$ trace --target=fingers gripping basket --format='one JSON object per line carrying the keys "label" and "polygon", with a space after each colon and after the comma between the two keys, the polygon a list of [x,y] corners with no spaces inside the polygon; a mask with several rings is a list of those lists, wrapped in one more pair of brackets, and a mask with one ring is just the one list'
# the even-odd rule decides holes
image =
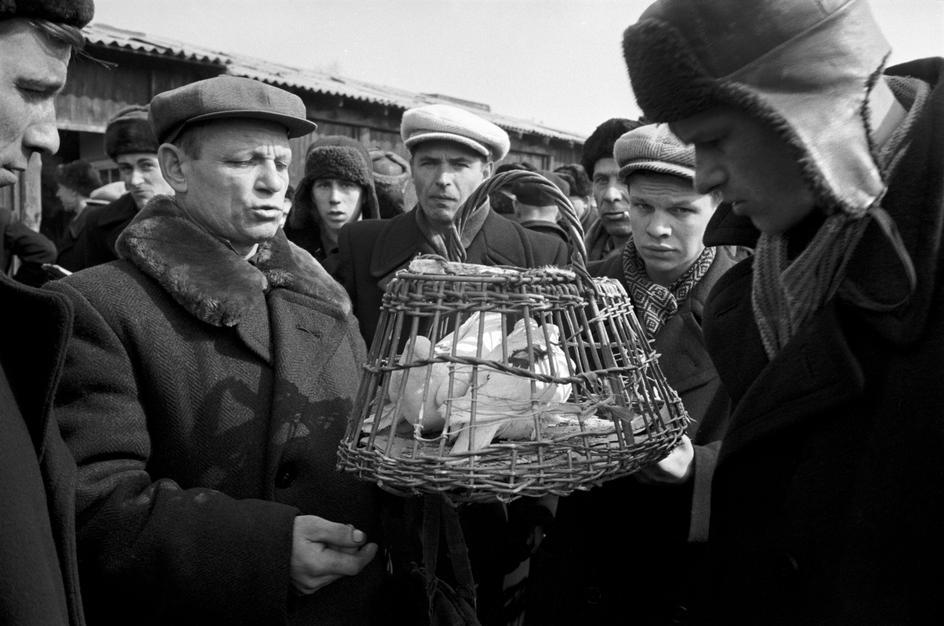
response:
{"label": "fingers gripping basket", "polygon": [[[347,433],[339,448],[339,467],[401,495],[441,493],[456,501],[507,501],[523,496],[564,495],[632,472],[661,458],[678,443],[689,420],[676,393],[668,386],[625,291],[616,280],[590,278],[586,272],[581,228],[568,199],[557,192],[573,251],[572,268],[521,269],[463,264],[436,257],[419,257],[393,279],[385,291],[380,320],[363,373]],[[531,176],[557,189],[534,173],[513,171],[495,177],[476,191],[466,204],[478,202],[494,188]]]}

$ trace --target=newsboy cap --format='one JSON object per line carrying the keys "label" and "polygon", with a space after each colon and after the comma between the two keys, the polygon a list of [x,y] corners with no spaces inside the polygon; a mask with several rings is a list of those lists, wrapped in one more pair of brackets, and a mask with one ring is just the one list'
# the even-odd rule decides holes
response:
{"label": "newsboy cap", "polygon": [[488,160],[497,161],[505,157],[510,148],[510,141],[507,133],[496,125],[464,109],[444,104],[433,104],[407,110],[403,115],[401,123],[401,137],[406,147],[412,151],[413,146],[423,142],[436,140],[456,142],[468,147],[481,154]]}
{"label": "newsboy cap", "polygon": [[619,179],[624,180],[635,171],[647,171],[678,176],[692,181],[695,171],[695,152],[693,146],[683,144],[669,129],[666,124],[647,124],[624,134],[614,143],[614,158],[619,169]]}
{"label": "newsboy cap", "polygon": [[159,143],[172,142],[186,125],[201,122],[220,119],[255,119],[275,122],[285,126],[289,138],[304,136],[317,129],[315,124],[305,118],[306,108],[300,97],[287,91],[252,79],[232,76],[218,76],[185,85],[156,95],[150,103],[150,121]]}
{"label": "newsboy cap", "polygon": [[0,0],[0,20],[16,18],[37,19],[82,28],[90,22],[94,13],[94,0]]}

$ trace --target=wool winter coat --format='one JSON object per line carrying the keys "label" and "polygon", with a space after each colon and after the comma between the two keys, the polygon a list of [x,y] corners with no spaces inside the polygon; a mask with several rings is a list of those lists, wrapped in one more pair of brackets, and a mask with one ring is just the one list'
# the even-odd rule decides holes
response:
{"label": "wool winter coat", "polygon": [[117,241],[122,260],[81,271],[49,285],[72,301],[76,311],[75,330],[56,403],[65,439],[78,462],[78,537],[83,592],[92,624],[372,624],[381,605],[376,601],[384,566],[378,558],[357,576],[343,578],[308,596],[297,596],[289,589],[294,517],[305,513],[361,528],[371,540],[379,538],[374,487],[335,470],[337,445],[345,430],[365,351],[345,293],[308,254],[286,240],[281,230],[247,262],[189,220],[169,197],[158,196],[149,203]]}
{"label": "wool winter coat", "polygon": [[131,193],[127,193],[103,207],[87,207],[84,227],[71,252],[72,258],[77,260],[70,262],[80,269],[105,263],[117,259],[116,243],[119,236],[124,229],[138,213],[138,208]]}
{"label": "wool winter coat", "polygon": [[[630,623],[643,625],[668,623],[686,603],[690,591],[688,573],[700,557],[707,537],[711,479],[721,437],[726,425],[727,407],[717,372],[707,352],[701,328],[705,300],[717,281],[749,252],[745,248],[719,247],[711,267],[655,336],[653,348],[660,355],[659,364],[670,386],[677,391],[692,420],[687,431],[694,445],[693,475],[683,486],[641,485],[634,476],[617,479],[587,492],[577,492],[560,500],[556,520],[535,562],[528,614],[528,624],[572,624],[580,622],[604,625]],[[622,252],[590,266],[590,274],[625,281]],[[601,545],[601,536],[610,532],[614,539]],[[615,512],[625,508],[629,514],[614,517]]]}
{"label": "wool winter coat", "polygon": [[[347,225],[340,231],[339,242],[340,258],[336,276],[349,293],[366,342],[370,345],[380,316],[380,307],[384,290],[396,271],[405,268],[416,254],[435,254],[435,250],[426,240],[416,223],[416,217],[412,211],[390,219],[363,221]],[[558,238],[530,231],[490,210],[480,230],[466,249],[468,263],[525,267],[539,267],[545,265],[565,265],[569,262],[567,245]]]}
{"label": "wool winter coat", "polygon": [[75,464],[59,433],[59,429],[51,413],[54,391],[61,372],[72,321],[72,311],[64,297],[17,284],[0,276],[0,325],[5,333],[0,351],[0,520],[0,623],[21,626],[84,625],[79,588],[75,538]]}
{"label": "wool winter coat", "polygon": [[719,280],[705,307],[705,341],[734,406],[713,478],[709,568],[699,613],[701,624],[933,624],[941,621],[939,594],[944,547],[944,286],[944,59],[924,59],[888,69],[889,74],[918,77],[932,84],[932,93],[907,137],[908,146],[889,180],[889,189],[881,204],[894,221],[917,275],[916,290],[909,294],[902,264],[875,222],[870,224],[848,265],[847,284],[857,285],[866,299],[882,306],[866,308],[850,301],[845,290],[825,304],[770,361],[764,351],[751,305],[752,265],[745,260]]}

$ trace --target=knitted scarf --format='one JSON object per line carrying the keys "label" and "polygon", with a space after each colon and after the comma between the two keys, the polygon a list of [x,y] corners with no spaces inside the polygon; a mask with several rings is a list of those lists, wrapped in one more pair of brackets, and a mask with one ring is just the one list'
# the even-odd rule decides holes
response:
{"label": "knitted scarf", "polygon": [[[771,360],[790,340],[801,326],[835,295],[844,281],[847,265],[868,225],[873,220],[881,227],[906,265],[910,265],[910,260],[890,218],[880,204],[881,198],[872,205],[857,212],[837,212],[828,216],[805,249],[791,262],[787,254],[789,234],[761,234],[755,250],[752,290],[752,306],[765,350]],[[912,78],[906,86],[901,80],[888,82],[897,96],[903,90],[911,91],[914,101],[903,121],[880,149],[876,160],[886,180],[908,146],[907,137],[930,92],[930,86]]]}
{"label": "knitted scarf", "polygon": [[414,208],[413,212],[416,217],[417,226],[436,253],[451,261],[465,262],[466,258],[466,249],[481,229],[490,211],[490,205],[487,200],[480,205],[475,207],[461,206],[451,227],[444,233],[433,229],[425,213],[419,205]]}
{"label": "knitted scarf", "polygon": [[688,269],[674,282],[668,288],[653,282],[647,275],[644,262],[638,252],[631,237],[624,246],[622,258],[623,264],[624,284],[633,303],[637,315],[652,337],[656,335],[670,317],[677,312],[679,306],[696,286],[712,265],[716,252],[714,247],[706,247]]}

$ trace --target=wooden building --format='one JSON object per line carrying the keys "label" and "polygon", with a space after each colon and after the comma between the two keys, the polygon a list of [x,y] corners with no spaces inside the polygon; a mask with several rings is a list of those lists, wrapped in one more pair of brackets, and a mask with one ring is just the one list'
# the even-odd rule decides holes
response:
{"label": "wooden building", "polygon": [[88,160],[100,171],[104,183],[117,180],[117,170],[103,150],[102,137],[108,119],[127,105],[148,103],[155,94],[198,80],[224,74],[254,78],[296,93],[305,101],[308,117],[319,125],[316,133],[292,141],[296,156],[291,171],[291,181],[296,184],[303,173],[305,149],[319,135],[343,135],[358,139],[367,146],[407,154],[399,135],[400,118],[406,109],[419,105],[443,102],[464,107],[504,128],[512,138],[508,161],[526,160],[541,170],[578,161],[584,137],[491,111],[490,106],[435,94],[422,94],[228,53],[224,53],[160,37],[93,23],[85,29],[88,42],[86,53],[73,60],[67,85],[56,101],[61,143],[59,154],[45,158],[23,176],[22,184],[15,188],[0,190],[0,205],[16,209],[30,226],[38,222],[39,208],[56,204],[54,174],[56,165],[78,159]]}

